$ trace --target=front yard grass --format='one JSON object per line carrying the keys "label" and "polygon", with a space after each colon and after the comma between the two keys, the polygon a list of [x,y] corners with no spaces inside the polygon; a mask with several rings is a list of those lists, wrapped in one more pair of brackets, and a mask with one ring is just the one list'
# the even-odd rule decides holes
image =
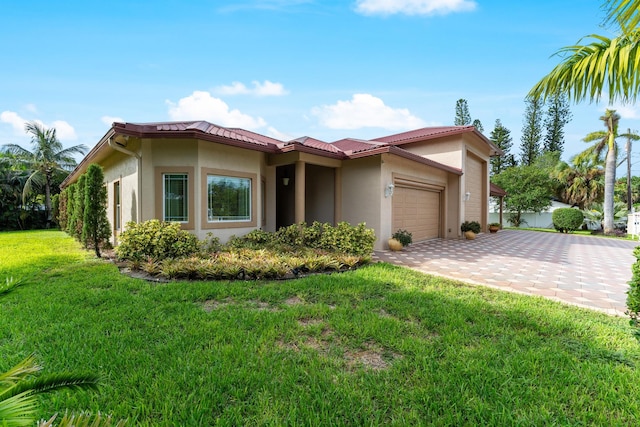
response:
{"label": "front yard grass", "polygon": [[638,425],[640,421],[640,346],[631,333],[627,320],[542,299],[475,287],[385,264],[370,265],[350,272],[286,281],[220,281],[151,283],[121,275],[114,265],[94,258],[71,238],[58,231],[0,233],[0,281],[12,276],[23,283],[0,298],[0,373],[34,352],[47,373],[67,370],[100,373],[103,385],[98,392],[62,392],[42,398],[42,418],[66,409],[100,411],[142,426],[217,425]]}

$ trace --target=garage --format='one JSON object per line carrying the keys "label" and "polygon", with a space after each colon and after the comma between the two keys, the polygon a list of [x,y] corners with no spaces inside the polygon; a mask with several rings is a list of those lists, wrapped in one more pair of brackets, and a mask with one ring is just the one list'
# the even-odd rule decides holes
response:
{"label": "garage", "polygon": [[393,202],[392,219],[394,232],[400,229],[404,229],[412,233],[413,241],[418,241],[440,237],[441,223],[441,198],[442,190],[441,188],[415,182],[396,180],[393,198]]}

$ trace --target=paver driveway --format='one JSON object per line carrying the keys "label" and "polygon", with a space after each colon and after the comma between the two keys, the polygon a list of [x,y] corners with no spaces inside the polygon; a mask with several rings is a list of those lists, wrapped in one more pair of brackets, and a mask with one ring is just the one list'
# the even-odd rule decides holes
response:
{"label": "paver driveway", "polygon": [[519,230],[503,230],[495,234],[484,233],[477,236],[475,240],[435,239],[410,245],[401,252],[375,251],[374,259],[408,267],[427,273],[516,292],[542,296],[568,303],[623,316],[626,309],[626,294],[631,276],[631,266],[635,259],[631,251],[639,242],[578,235],[538,232]]}

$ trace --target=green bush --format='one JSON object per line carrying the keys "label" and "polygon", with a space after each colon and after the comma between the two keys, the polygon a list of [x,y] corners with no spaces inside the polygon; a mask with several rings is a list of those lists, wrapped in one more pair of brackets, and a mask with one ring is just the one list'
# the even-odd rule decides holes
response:
{"label": "green bush", "polygon": [[630,289],[627,293],[627,310],[626,314],[630,316],[630,324],[635,328],[634,333],[636,338],[640,339],[640,246],[633,249],[633,254],[636,260],[632,266],[632,278],[629,284]]}
{"label": "green bush", "polygon": [[373,247],[376,237],[374,231],[366,227],[366,224],[362,223],[354,226],[346,222],[340,222],[335,227],[329,223],[321,223],[317,221],[310,225],[304,223],[294,224],[287,227],[280,228],[275,234],[272,245],[281,245],[294,248],[299,247],[306,247],[355,255],[368,256],[373,252]]}
{"label": "green bush", "polygon": [[403,247],[405,247],[412,243],[412,235],[413,234],[408,231],[403,229],[398,229],[391,237],[395,239],[401,243]]}
{"label": "green bush", "polygon": [[461,224],[461,230],[462,232],[471,231],[477,234],[480,233],[481,229],[479,222],[475,221],[466,221]]}
{"label": "green bush", "polygon": [[552,215],[552,219],[554,227],[558,232],[566,233],[574,231],[580,228],[584,221],[584,216],[583,212],[577,209],[569,208],[561,208],[555,210]]}
{"label": "green bush", "polygon": [[155,219],[140,223],[128,222],[126,228],[119,236],[119,244],[115,252],[120,259],[140,261],[149,258],[160,260],[183,257],[195,254],[199,249],[199,243],[197,237],[190,233],[181,229],[179,223],[173,222],[162,222]]}

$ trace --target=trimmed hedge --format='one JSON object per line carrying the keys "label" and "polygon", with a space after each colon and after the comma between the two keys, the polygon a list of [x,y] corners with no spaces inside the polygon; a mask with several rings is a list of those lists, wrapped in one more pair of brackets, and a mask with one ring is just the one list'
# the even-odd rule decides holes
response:
{"label": "trimmed hedge", "polygon": [[632,266],[632,278],[629,284],[630,289],[627,293],[627,310],[626,314],[630,316],[630,323],[633,328],[634,326],[634,334],[640,341],[640,246],[633,249],[633,254],[636,260]]}
{"label": "trimmed hedge", "polygon": [[554,227],[557,231],[564,233],[568,233],[579,229],[582,225],[584,221],[584,216],[583,212],[577,209],[569,208],[559,208],[554,211],[552,215],[552,219]]}
{"label": "trimmed hedge", "polygon": [[117,256],[121,259],[139,261],[149,259],[160,260],[190,256],[199,251],[199,243],[197,237],[187,231],[181,230],[179,222],[164,222],[154,219],[140,223],[128,222],[125,230],[119,236],[119,244],[115,249]]}

